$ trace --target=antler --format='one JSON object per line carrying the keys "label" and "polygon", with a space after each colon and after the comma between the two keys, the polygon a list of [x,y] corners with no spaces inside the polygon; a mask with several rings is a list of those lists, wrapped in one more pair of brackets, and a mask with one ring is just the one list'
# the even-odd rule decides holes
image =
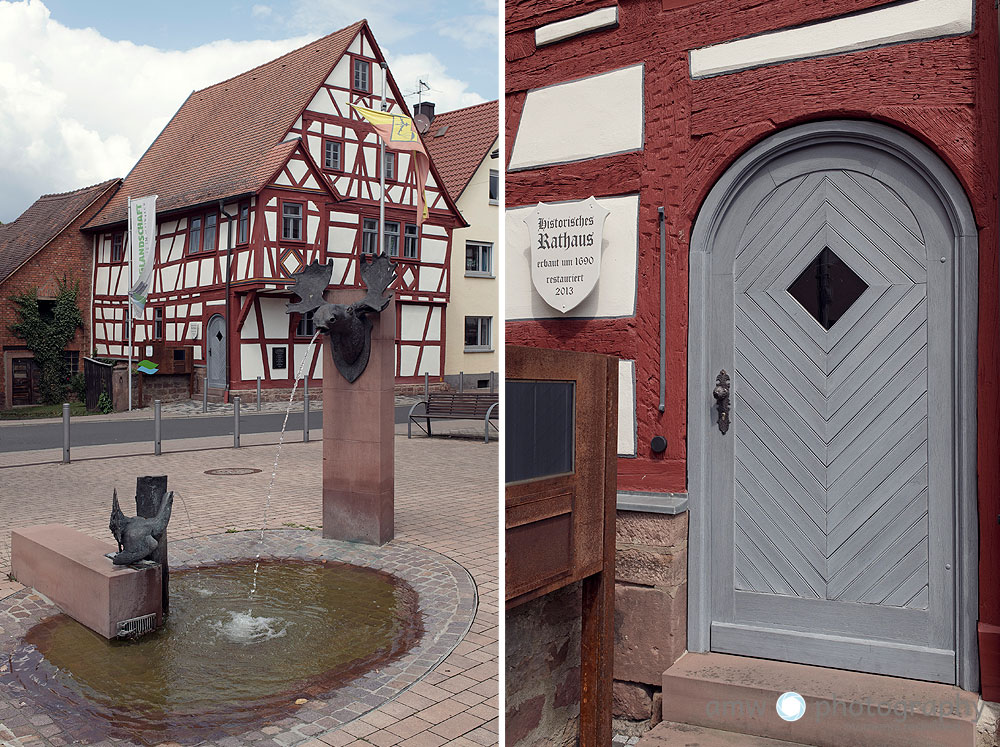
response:
{"label": "antler", "polygon": [[396,280],[396,264],[392,262],[387,255],[383,253],[367,262],[363,255],[359,261],[360,273],[367,289],[366,297],[351,305],[357,314],[362,315],[371,312],[379,313],[392,301],[393,293],[383,296],[384,291]]}
{"label": "antler", "polygon": [[332,260],[326,264],[319,264],[318,259],[302,270],[292,275],[296,282],[289,289],[301,298],[299,302],[285,304],[288,312],[296,311],[304,314],[310,311],[314,311],[325,303],[323,294],[330,282],[332,271]]}

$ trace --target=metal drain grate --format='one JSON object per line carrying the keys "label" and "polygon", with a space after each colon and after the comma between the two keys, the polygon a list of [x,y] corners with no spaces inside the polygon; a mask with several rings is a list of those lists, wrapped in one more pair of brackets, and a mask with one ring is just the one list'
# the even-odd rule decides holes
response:
{"label": "metal drain grate", "polygon": [[210,475],[246,475],[259,473],[263,470],[254,468],[243,468],[234,467],[230,468],[221,468],[206,470],[203,474]]}
{"label": "metal drain grate", "polygon": [[150,614],[117,622],[117,637],[122,638],[136,638],[140,636],[153,631],[156,625],[156,613]]}

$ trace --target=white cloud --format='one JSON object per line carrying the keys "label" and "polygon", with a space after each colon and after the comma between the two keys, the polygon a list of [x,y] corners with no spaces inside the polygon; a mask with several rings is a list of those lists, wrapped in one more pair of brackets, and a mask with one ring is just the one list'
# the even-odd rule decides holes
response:
{"label": "white cloud", "polygon": [[215,42],[185,51],[164,51],[123,41],[111,41],[92,29],[70,29],[53,20],[41,0],[21,2],[0,2],[0,221],[11,222],[42,193],[71,190],[117,176],[124,176],[191,92],[268,61],[311,40],[303,37],[279,41]]}
{"label": "white cloud", "polygon": [[272,7],[265,5],[256,4],[252,6],[251,12],[252,16],[259,18],[263,18],[271,16],[272,12]]}
{"label": "white cloud", "polygon": [[435,102],[437,112],[444,112],[477,104],[486,101],[483,97],[469,89],[469,84],[447,74],[445,66],[433,54],[427,53],[418,54],[386,55],[390,70],[396,83],[411,109],[417,100],[416,94],[407,95],[418,90],[418,79],[427,82],[432,90],[423,92],[423,100]]}
{"label": "white cloud", "polygon": [[296,32],[327,33],[351,24],[363,16],[367,19],[374,35],[380,45],[391,44],[399,40],[410,36],[417,32],[418,26],[403,20],[400,11],[408,6],[396,0],[367,0],[361,5],[355,0],[295,0],[292,4],[292,10],[288,19],[288,27]]}
{"label": "white cloud", "polygon": [[489,15],[468,15],[439,23],[436,27],[438,33],[443,36],[457,40],[468,49],[487,49],[496,50],[499,34],[498,17],[494,14]]}

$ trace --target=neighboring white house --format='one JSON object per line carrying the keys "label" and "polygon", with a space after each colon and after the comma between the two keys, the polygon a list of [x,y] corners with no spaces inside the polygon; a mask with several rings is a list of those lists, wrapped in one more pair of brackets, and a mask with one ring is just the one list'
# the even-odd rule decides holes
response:
{"label": "neighboring white house", "polygon": [[460,372],[465,374],[465,389],[489,387],[489,372],[499,372],[498,346],[500,339],[499,314],[499,179],[498,100],[433,116],[433,104],[423,104],[418,107],[432,121],[423,138],[442,181],[469,227],[453,230],[451,260],[451,295],[446,316],[445,379],[454,385],[458,384]]}

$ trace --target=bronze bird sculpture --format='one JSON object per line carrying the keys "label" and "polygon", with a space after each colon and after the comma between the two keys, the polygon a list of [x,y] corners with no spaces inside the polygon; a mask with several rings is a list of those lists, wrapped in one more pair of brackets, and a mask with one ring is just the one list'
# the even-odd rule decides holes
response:
{"label": "bronze bird sculpture", "polygon": [[174,492],[170,492],[164,497],[157,515],[152,518],[126,516],[121,510],[115,489],[113,496],[113,503],[109,527],[118,544],[118,553],[110,557],[115,565],[129,565],[148,558],[157,548],[166,530],[171,515]]}
{"label": "bronze bird sculpture", "polygon": [[293,275],[295,282],[291,289],[301,300],[286,305],[288,312],[306,313],[314,311],[313,320],[316,327],[328,334],[331,344],[331,354],[338,371],[350,382],[354,382],[367,367],[371,348],[371,332],[374,322],[368,315],[381,313],[392,299],[392,293],[384,294],[396,277],[395,266],[384,253],[370,260],[363,255],[359,261],[360,272],[367,290],[366,295],[360,300],[351,304],[324,303],[323,293],[331,280],[332,262],[322,265],[315,261],[303,270]]}

